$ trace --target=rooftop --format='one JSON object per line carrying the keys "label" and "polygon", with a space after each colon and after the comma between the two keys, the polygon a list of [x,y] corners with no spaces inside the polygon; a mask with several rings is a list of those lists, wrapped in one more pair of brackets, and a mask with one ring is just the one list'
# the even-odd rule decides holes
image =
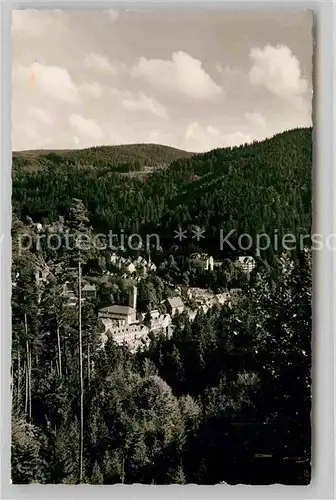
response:
{"label": "rooftop", "polygon": [[83,291],[96,291],[96,286],[94,285],[90,285],[88,284],[84,286],[82,290]]}
{"label": "rooftop", "polygon": [[204,253],[192,253],[190,256],[191,259],[204,260],[206,260],[210,258],[210,256],[208,254]]}
{"label": "rooftop", "polygon": [[107,313],[125,315],[130,315],[134,313],[134,309],[132,307],[119,305],[112,305],[99,309],[99,313]]}
{"label": "rooftop", "polygon": [[243,263],[254,262],[254,258],[251,256],[239,256],[238,259],[239,262]]}
{"label": "rooftop", "polygon": [[167,299],[169,303],[172,308],[180,307],[184,307],[184,306],[183,302],[180,297],[172,297]]}

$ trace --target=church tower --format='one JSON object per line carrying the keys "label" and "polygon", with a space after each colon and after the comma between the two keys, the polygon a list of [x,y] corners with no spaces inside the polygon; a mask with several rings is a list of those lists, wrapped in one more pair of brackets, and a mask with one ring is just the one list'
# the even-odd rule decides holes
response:
{"label": "church tower", "polygon": [[135,311],[136,311],[137,305],[137,288],[136,286],[132,286],[129,296],[129,307],[133,308],[134,310]]}

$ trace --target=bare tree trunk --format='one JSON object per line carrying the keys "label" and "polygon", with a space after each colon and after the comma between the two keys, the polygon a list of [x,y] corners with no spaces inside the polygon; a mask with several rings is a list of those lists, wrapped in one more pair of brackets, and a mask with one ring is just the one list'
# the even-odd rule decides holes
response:
{"label": "bare tree trunk", "polygon": [[65,379],[67,379],[68,372],[67,365],[67,345],[66,340],[65,338],[63,343],[64,347],[64,362],[65,370],[64,368]]}
{"label": "bare tree trunk", "polygon": [[58,362],[59,372],[60,378],[62,375],[62,369],[61,354],[61,350],[60,335],[59,326],[57,322],[57,340],[58,358]]}
{"label": "bare tree trunk", "polygon": [[26,338],[26,357],[25,364],[26,384],[25,405],[25,413],[26,417],[28,415],[29,395],[29,386],[30,382],[29,378],[30,374],[29,369],[29,351],[28,334],[27,315],[25,312],[24,317],[25,334]]}
{"label": "bare tree trunk", "polygon": [[27,416],[28,410],[28,368],[27,361],[27,357],[26,355],[24,363],[25,379],[25,404],[24,409],[25,417]]}
{"label": "bare tree trunk", "polygon": [[122,452],[122,463],[121,480],[121,484],[124,484],[125,478],[125,463],[124,452]]}
{"label": "bare tree trunk", "polygon": [[18,361],[17,372],[18,370],[17,377],[17,405],[19,409],[20,401],[20,383],[21,367],[20,365],[21,361],[20,354],[20,350],[18,348]]}
{"label": "bare tree trunk", "polygon": [[[90,372],[91,368],[90,355],[90,346],[89,339],[88,337],[87,350],[87,361],[88,365],[87,366],[87,380],[88,388],[90,385],[90,376],[91,376]],[[88,336],[89,338],[89,335]]]}
{"label": "bare tree trunk", "polygon": [[28,414],[29,422],[31,421],[32,407],[31,395],[32,391],[32,378],[31,374],[32,372],[31,368],[32,368],[31,354],[31,350],[29,345],[28,344],[29,352],[29,362],[28,366],[29,380],[29,398],[28,403],[29,401],[28,410]]}
{"label": "bare tree trunk", "polygon": [[81,306],[81,265],[80,256],[79,254],[78,271],[78,293],[79,315],[79,366],[80,388],[80,443],[79,466],[79,482],[82,483],[83,477],[83,422],[84,424],[83,417],[83,366],[82,343],[82,329]]}
{"label": "bare tree trunk", "polygon": [[59,370],[58,355],[58,351],[56,345],[54,349],[55,359],[56,371],[59,376]]}

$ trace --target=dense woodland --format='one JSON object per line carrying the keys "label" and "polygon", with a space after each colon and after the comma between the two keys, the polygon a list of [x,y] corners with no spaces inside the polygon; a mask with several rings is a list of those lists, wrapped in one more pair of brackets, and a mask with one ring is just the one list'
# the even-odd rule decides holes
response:
{"label": "dense woodland", "polygon": [[[94,153],[90,150],[87,159],[83,150],[76,154],[76,162],[69,161],[67,155],[52,155],[43,170],[34,167],[46,157],[21,155],[13,157],[13,206],[16,213],[22,218],[29,214],[35,221],[46,219],[50,221],[67,213],[72,198],[81,198],[90,213],[90,220],[95,229],[104,232],[123,229],[127,233],[138,232],[142,234],[157,232],[163,241],[171,240],[174,229],[200,226],[206,230],[204,242],[204,248],[218,254],[218,233],[221,228],[226,234],[235,229],[235,237],[247,231],[255,241],[255,234],[266,232],[271,235],[277,230],[279,234],[292,233],[296,235],[310,233],[311,221],[311,202],[312,130],[308,128],[285,132],[265,141],[240,147],[221,149],[172,161],[168,168],[159,168],[148,175],[130,178],[120,174],[120,168],[124,169],[123,165],[111,159],[109,165],[106,152],[94,163]],[[22,160],[30,162],[22,168]],[[147,153],[151,155],[151,145]]]}
{"label": "dense woodland", "polygon": [[[168,153],[154,172],[129,178],[120,171],[120,157],[108,159],[110,150],[105,147],[102,161],[96,163],[91,153],[50,153],[14,155],[13,162],[12,367],[13,416],[12,421],[12,479],[14,483],[78,483],[80,479],[91,484],[136,483],[163,484],[267,483],[306,484],[310,481],[310,377],[311,333],[311,251],[307,249],[289,254],[273,251],[260,257],[249,280],[233,268],[228,251],[218,255],[224,260],[222,269],[206,275],[190,267],[186,258],[191,247],[175,245],[170,233],[177,227],[205,227],[209,235],[202,245],[215,249],[210,236],[221,227],[254,234],[260,231],[310,232],[312,144],[311,129],[300,129],[281,134],[267,141],[237,148],[219,149],[204,154],[168,159]],[[216,307],[204,314],[200,312],[192,324],[183,313],[176,318],[172,337],[154,336],[148,345],[133,353],[110,340],[100,349],[101,326],[97,319],[97,308],[106,303],[123,301],[129,285],[119,278],[101,279],[109,265],[109,254],[90,249],[84,252],[32,248],[20,252],[18,237],[28,233],[34,242],[39,231],[58,231],[63,237],[68,231],[90,235],[118,227],[130,231],[158,231],[169,245],[153,255],[158,271],[139,284],[139,310],[145,311],[157,306],[177,284],[184,290],[191,285],[209,287],[216,291],[238,286],[243,290],[242,299],[232,307]],[[79,284],[76,269],[80,257],[84,272],[98,283],[98,296],[81,307],[82,337],[81,352],[78,335],[79,307],[67,308],[61,292],[64,281],[72,281],[75,291]],[[36,270],[47,265],[51,274],[41,287],[35,279]],[[132,151],[134,162],[128,160],[129,170],[141,171],[150,161],[143,156],[135,168],[136,152]],[[80,434],[81,394],[83,398],[83,440]],[[80,385],[80,361],[83,369],[83,394]]]}

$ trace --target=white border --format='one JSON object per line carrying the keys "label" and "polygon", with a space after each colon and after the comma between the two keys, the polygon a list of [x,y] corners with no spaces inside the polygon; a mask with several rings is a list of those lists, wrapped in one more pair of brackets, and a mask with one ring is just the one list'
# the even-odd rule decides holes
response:
{"label": "white border", "polygon": [[11,213],[11,117],[10,109],[11,95],[11,12],[13,8],[96,8],[132,5],[164,7],[195,6],[207,8],[294,8],[311,9],[315,12],[315,33],[314,118],[315,130],[313,188],[314,232],[326,235],[336,233],[334,191],[336,187],[334,175],[335,157],[334,125],[336,108],[335,95],[335,67],[334,56],[336,43],[335,28],[335,5],[332,0],[310,2],[302,1],[287,1],[280,3],[271,0],[257,3],[252,1],[191,2],[184,0],[177,2],[150,0],[145,3],[133,1],[118,2],[60,1],[20,1],[0,0],[1,57],[0,76],[1,104],[0,113],[0,144],[1,164],[0,187],[0,280],[1,402],[1,498],[74,498],[78,496],[85,498],[175,498],[181,499],[244,498],[265,499],[273,498],[322,499],[334,498],[335,448],[334,425],[335,406],[334,377],[335,345],[334,341],[335,323],[335,252],[327,249],[317,252],[314,257],[313,284],[313,458],[312,484],[308,486],[232,486],[222,485],[208,486],[186,485],[157,486],[137,485],[111,486],[21,485],[10,485],[10,370],[11,322],[10,305],[11,283],[10,275],[11,249],[10,237]]}

